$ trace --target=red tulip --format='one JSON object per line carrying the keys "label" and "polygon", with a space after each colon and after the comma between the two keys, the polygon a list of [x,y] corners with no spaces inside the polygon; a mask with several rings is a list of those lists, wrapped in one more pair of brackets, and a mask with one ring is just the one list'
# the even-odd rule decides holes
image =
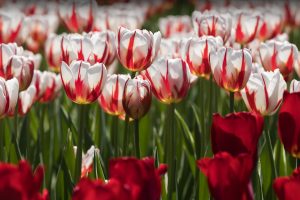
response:
{"label": "red tulip", "polygon": [[120,27],[118,32],[117,51],[118,56],[119,60],[123,66],[127,69],[131,71],[140,71],[145,69],[149,67],[156,57],[158,53],[160,45],[161,36],[160,32],[153,33],[149,31],[136,29],[137,30],[132,31],[122,27]]}
{"label": "red tulip", "polygon": [[200,37],[204,35],[208,35],[216,37],[216,36],[220,36],[223,40],[225,42],[227,41],[230,36],[231,33],[232,23],[231,15],[227,14],[218,13],[215,11],[206,11],[202,13],[197,11],[194,11],[192,15],[194,30],[196,34]]}
{"label": "red tulip", "polygon": [[202,172],[207,178],[209,189],[211,194],[215,200],[230,200],[228,199],[237,200],[254,200],[253,195],[251,191],[251,186],[249,183],[251,177],[252,169],[252,156],[248,154],[240,154],[235,157],[232,156],[226,152],[220,152],[212,158],[204,158],[197,161],[197,165]]}
{"label": "red tulip", "polygon": [[258,50],[258,56],[259,60],[265,69],[265,70],[269,71],[273,71],[278,68],[286,80],[289,76],[293,71],[297,63],[298,59],[298,50],[296,46],[286,41],[282,42],[273,40],[270,40],[266,42],[261,44]]}
{"label": "red tulip", "polygon": [[144,116],[149,110],[151,105],[152,97],[151,86],[149,81],[147,80],[143,80],[141,76],[139,76],[133,79],[128,79],[125,84],[123,95],[122,102],[123,107],[127,115],[133,119],[138,119]]}
{"label": "red tulip", "polygon": [[106,182],[104,182],[100,180],[94,180],[94,181],[84,178],[79,181],[79,182],[76,186],[73,193],[72,198],[72,200],[100,200],[98,199],[105,200],[132,200],[130,190],[119,182],[118,180],[112,179],[111,179]]}
{"label": "red tulip", "polygon": [[102,89],[107,77],[107,71],[103,63],[97,63],[93,65],[83,61],[73,61],[69,66],[64,62],[62,62],[61,69],[61,77],[64,88],[69,98],[74,102],[80,104],[88,104],[94,102],[98,98],[101,93]]}
{"label": "red tulip", "polygon": [[126,82],[130,77],[129,75],[113,74],[108,77],[105,85],[101,94],[98,99],[99,104],[105,112],[109,113],[109,114],[118,116],[124,114],[125,112],[122,104],[122,100],[124,91],[125,84]]}
{"label": "red tulip", "polygon": [[18,82],[16,78],[6,81],[2,78],[0,76],[0,119],[5,116],[11,112],[14,112],[18,99],[19,90],[19,86]]}
{"label": "red tulip", "polygon": [[278,115],[278,131],[279,137],[284,146],[285,150],[291,154],[295,157],[300,158],[300,111],[299,106],[295,106],[300,103],[300,94],[299,92],[290,94],[286,92],[284,95],[284,99]]}
{"label": "red tulip", "polygon": [[44,190],[43,194],[40,193],[40,189],[42,185],[43,177],[44,172],[42,167],[38,167],[34,173],[33,173],[29,164],[25,161],[20,161],[18,166],[10,164],[4,163],[0,163],[0,199],[18,200],[22,199],[31,200],[45,200],[49,199],[48,194],[46,190]]}
{"label": "red tulip", "polygon": [[161,195],[161,180],[160,175],[163,175],[166,171],[166,165],[162,165],[156,169],[154,163],[154,158],[146,158],[139,160],[135,158],[118,158],[110,161],[109,172],[110,178],[118,180],[125,186],[130,189],[133,200],[159,200]]}
{"label": "red tulip", "polygon": [[62,3],[60,3],[59,8],[59,15],[61,19],[64,23],[67,28],[72,32],[81,32],[83,31],[88,32],[92,30],[93,23],[94,17],[94,7],[95,9],[94,1],[80,2],[73,1],[72,3],[68,2]]}
{"label": "red tulip", "polygon": [[235,50],[231,48],[222,47],[217,51],[211,53],[209,58],[211,67],[212,73],[217,84],[221,87],[228,91],[235,92],[239,91],[245,87],[251,73],[252,63],[252,58],[250,53],[247,49]]}
{"label": "red tulip", "polygon": [[42,103],[47,103],[53,101],[58,95],[62,86],[62,81],[60,75],[56,75],[55,73],[49,72],[43,72],[45,73],[46,81],[45,80],[46,87],[44,92],[39,100]]}
{"label": "red tulip", "polygon": [[160,31],[165,38],[168,38],[178,34],[184,33],[188,33],[192,31],[192,26],[190,17],[186,15],[182,15],[184,16],[168,16],[164,18],[160,18],[159,21],[159,27]]}
{"label": "red tulip", "polygon": [[296,168],[293,173],[290,177],[280,177],[275,179],[273,183],[273,187],[278,198],[278,200],[298,200],[300,195],[300,189],[299,191],[300,185],[300,167]]}
{"label": "red tulip", "polygon": [[159,58],[146,70],[141,72],[143,76],[149,80],[151,84],[153,93],[156,97],[160,101],[167,104],[179,102],[187,95],[190,85],[190,71],[187,63],[181,59],[175,59]]}
{"label": "red tulip", "polygon": [[229,153],[234,156],[243,153],[256,154],[258,141],[262,133],[263,129],[263,118],[259,115],[253,113],[243,112],[233,113],[229,114],[224,117],[218,114],[214,114],[213,117],[211,132],[212,149],[214,154],[224,151]]}
{"label": "red tulip", "polygon": [[221,46],[223,42],[221,38],[219,37],[205,36],[203,36],[199,38],[190,38],[185,44],[182,57],[188,64],[190,68],[191,73],[197,76],[204,77],[208,79],[210,75],[211,69],[209,61],[209,56],[210,52],[215,51]]}

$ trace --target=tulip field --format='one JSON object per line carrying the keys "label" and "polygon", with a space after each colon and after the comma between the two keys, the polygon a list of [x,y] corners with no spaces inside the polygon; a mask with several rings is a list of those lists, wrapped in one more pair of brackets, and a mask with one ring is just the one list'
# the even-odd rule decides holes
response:
{"label": "tulip field", "polygon": [[192,0],[112,1],[108,0],[70,1],[0,1],[0,200],[206,200],[300,200],[300,53],[300,1],[286,0],[271,1],[205,0]]}

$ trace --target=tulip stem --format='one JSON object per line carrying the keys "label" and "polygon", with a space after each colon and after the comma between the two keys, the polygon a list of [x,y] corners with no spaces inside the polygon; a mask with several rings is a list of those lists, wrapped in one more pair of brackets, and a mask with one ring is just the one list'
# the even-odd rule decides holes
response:
{"label": "tulip stem", "polygon": [[230,113],[232,113],[234,112],[234,92],[230,92],[230,111],[229,109]]}
{"label": "tulip stem", "polygon": [[118,123],[119,119],[118,116],[113,116],[112,123],[112,125],[111,138],[114,150],[114,157],[118,157],[119,152],[118,131]]}
{"label": "tulip stem", "polygon": [[15,108],[14,119],[14,129],[15,129],[12,135],[12,139],[15,146],[15,150],[17,155],[18,160],[20,160],[22,157],[20,149],[18,143],[17,138],[18,140],[18,103],[17,103]]}
{"label": "tulip stem", "polygon": [[129,116],[127,115],[125,115],[125,123],[124,132],[123,147],[123,156],[126,156],[127,154],[128,139],[129,135],[128,137],[129,122]]}
{"label": "tulip stem", "polygon": [[136,119],[134,121],[134,140],[135,150],[135,154],[137,158],[140,158],[140,153],[139,138],[139,121],[140,120]]}
{"label": "tulip stem", "polygon": [[82,157],[82,151],[84,143],[84,134],[86,122],[86,105],[79,105],[79,113],[78,113],[80,120],[79,129],[77,137],[78,137],[77,142],[77,147],[75,165],[75,174],[74,179],[76,184],[78,182],[81,176]]}
{"label": "tulip stem", "polygon": [[4,152],[4,119],[0,119],[0,161],[4,161],[5,157]]}
{"label": "tulip stem", "polygon": [[168,174],[168,195],[167,193],[168,198],[166,199],[170,200],[174,198],[174,193],[176,196],[176,153],[175,148],[176,144],[175,127],[175,104],[173,103],[171,104],[170,104],[168,108],[169,128],[167,140],[167,154]]}

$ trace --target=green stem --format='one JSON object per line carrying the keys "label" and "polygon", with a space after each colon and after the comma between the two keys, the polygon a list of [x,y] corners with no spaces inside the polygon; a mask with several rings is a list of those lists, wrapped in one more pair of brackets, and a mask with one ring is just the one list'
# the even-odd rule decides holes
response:
{"label": "green stem", "polygon": [[5,157],[4,150],[5,150],[4,143],[4,119],[0,119],[0,161],[4,161]]}
{"label": "green stem", "polygon": [[82,153],[84,142],[84,135],[86,115],[86,105],[79,105],[80,107],[78,115],[79,114],[80,121],[78,135],[77,143],[77,147],[75,165],[75,182],[76,184],[79,180],[81,176],[82,157]]}
{"label": "green stem", "polygon": [[134,140],[135,150],[135,154],[137,158],[140,158],[140,153],[139,138],[139,121],[140,120],[136,119],[134,121]]}
{"label": "green stem", "polygon": [[234,112],[234,92],[230,92],[230,111],[229,109],[230,113],[232,113]]}
{"label": "green stem", "polygon": [[124,132],[123,147],[123,156],[126,156],[128,152],[127,153],[128,139],[129,135],[128,137],[129,122],[129,116],[127,115],[125,115],[125,123]]}
{"label": "green stem", "polygon": [[175,125],[175,104],[171,103],[168,108],[169,126],[169,130],[167,140],[167,146],[168,150],[167,154],[168,174],[168,192],[167,197],[168,195],[168,200],[170,200],[176,197],[176,153],[175,148],[176,144]]}
{"label": "green stem", "polygon": [[19,161],[22,157],[22,156],[18,143],[17,139],[18,141],[18,104],[17,104],[15,109],[14,118],[14,131],[12,135],[12,139],[15,147],[15,149],[17,156],[17,157]]}
{"label": "green stem", "polygon": [[118,125],[119,120],[118,116],[113,116],[112,126],[111,137],[113,145],[114,151],[114,156],[117,157],[118,157],[119,153],[119,149],[118,134],[118,127],[119,123]]}

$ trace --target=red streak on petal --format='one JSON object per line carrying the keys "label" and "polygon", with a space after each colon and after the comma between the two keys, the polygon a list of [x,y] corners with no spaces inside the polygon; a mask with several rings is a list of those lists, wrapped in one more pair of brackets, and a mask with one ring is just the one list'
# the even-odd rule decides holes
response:
{"label": "red streak on petal", "polygon": [[78,24],[76,15],[76,11],[75,2],[73,2],[72,9],[72,14],[71,14],[69,26],[68,25],[69,29],[70,29],[75,32],[78,32],[79,27]]}
{"label": "red streak on petal", "polygon": [[133,35],[130,38],[127,51],[126,62],[127,67],[131,69],[131,67],[132,69],[134,64],[133,57],[133,51],[134,41],[136,33],[136,30]]}
{"label": "red streak on petal", "polygon": [[250,106],[251,110],[257,113],[259,113],[259,112],[256,107],[255,96],[256,98],[256,93],[254,92],[250,93],[250,92],[247,86],[246,85],[245,89],[248,102],[249,106]]}
{"label": "red streak on petal", "polygon": [[293,69],[294,59],[294,57],[293,50],[294,52],[294,50],[292,46],[291,45],[291,49],[290,54],[288,58],[287,63],[286,65],[290,73]]}
{"label": "red streak on petal", "polygon": [[225,82],[227,81],[227,76],[226,78],[227,70],[226,71],[227,63],[227,50],[226,48],[225,52],[222,65],[221,74],[221,80],[218,82],[220,82],[220,86],[223,87]]}
{"label": "red streak on petal", "polygon": [[83,46],[82,42],[84,41],[80,40],[80,49],[78,53],[78,60],[85,61],[85,59],[83,53],[83,47],[81,46]]}
{"label": "red streak on petal", "polygon": [[266,110],[268,110],[269,106],[269,98],[268,91],[267,90],[265,81],[262,75],[261,75],[263,82],[264,88],[265,100],[266,106]]}
{"label": "red streak on petal", "polygon": [[245,57],[243,49],[242,52],[242,64],[241,69],[239,73],[237,83],[236,88],[240,88],[243,84],[245,75]]}
{"label": "red streak on petal", "polygon": [[259,32],[259,38],[264,39],[266,39],[267,35],[267,26],[266,22],[264,22]]}
{"label": "red streak on petal", "polygon": [[241,14],[240,14],[238,19],[236,31],[236,41],[240,42],[243,41],[244,35],[243,30],[242,32],[241,19]]}
{"label": "red streak on petal", "polygon": [[271,69],[274,71],[277,67],[277,54],[278,54],[275,43],[274,44],[274,48],[273,53],[271,57]]}
{"label": "red streak on petal", "polygon": [[20,30],[22,25],[22,21],[20,21],[16,29],[14,31],[13,29],[9,38],[8,42],[15,42],[16,39]]}
{"label": "red streak on petal", "polygon": [[0,49],[0,77],[5,77],[4,67],[3,58],[3,48],[1,44]]}

